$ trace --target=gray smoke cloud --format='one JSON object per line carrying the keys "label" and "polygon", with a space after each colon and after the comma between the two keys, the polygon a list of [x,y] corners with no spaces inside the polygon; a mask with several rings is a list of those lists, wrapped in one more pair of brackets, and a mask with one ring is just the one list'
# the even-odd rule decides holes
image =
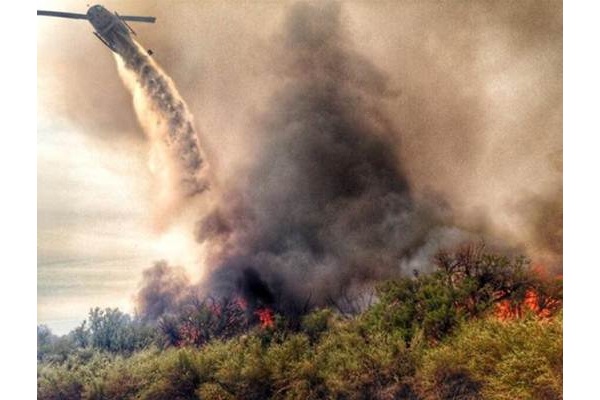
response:
{"label": "gray smoke cloud", "polygon": [[192,296],[190,281],[182,267],[169,266],[166,261],[159,261],[154,264],[154,266],[144,271],[140,285],[140,289],[136,295],[136,313],[141,316],[144,321],[155,321],[164,315],[178,312],[183,304],[189,303]]}
{"label": "gray smoke cloud", "polygon": [[215,268],[206,285],[219,293],[242,292],[248,300],[273,304],[286,311],[295,309],[308,300],[321,305],[352,287],[403,273],[402,264],[413,255],[426,256],[432,251],[418,251],[435,237],[466,238],[457,228],[451,234],[442,228],[448,218],[447,209],[438,201],[413,196],[397,151],[400,131],[383,111],[383,102],[394,94],[386,75],[354,49],[345,32],[340,5],[336,3],[317,5],[300,3],[291,7],[284,25],[284,31],[278,55],[282,85],[269,102],[268,111],[261,116],[251,131],[270,139],[264,142],[256,161],[234,187],[228,187],[222,194],[215,209],[198,223],[196,233],[198,240],[209,248],[208,264]]}
{"label": "gray smoke cloud", "polygon": [[[195,234],[206,254],[203,293],[241,293],[262,303],[280,302],[285,309],[309,300],[319,304],[351,287],[359,287],[382,278],[426,268],[429,258],[438,249],[483,236],[519,250],[558,271],[562,269],[562,167],[553,167],[562,150],[562,6],[560,1],[480,2],[378,2],[243,4],[232,2],[176,2],[166,11],[152,3],[144,13],[158,16],[162,29],[144,31],[143,37],[178,84],[202,127],[202,144],[211,164],[210,210],[200,209]],[[278,25],[281,14],[285,14],[282,31]]]}
{"label": "gray smoke cloud", "polygon": [[[549,229],[561,243],[562,210],[562,167],[559,160],[562,153],[562,1],[497,2],[482,0],[470,2],[409,2],[399,5],[390,2],[351,10],[356,20],[377,19],[377,27],[369,23],[357,46],[372,57],[375,63],[390,72],[399,94],[385,106],[401,128],[402,145],[398,147],[414,194],[433,190],[451,206],[455,224],[471,231],[487,233],[520,248],[523,253],[554,271],[562,271],[562,251],[559,245],[548,247],[546,243]],[[554,211],[543,214],[549,223],[540,223],[540,209],[548,209],[548,204],[555,204]]]}

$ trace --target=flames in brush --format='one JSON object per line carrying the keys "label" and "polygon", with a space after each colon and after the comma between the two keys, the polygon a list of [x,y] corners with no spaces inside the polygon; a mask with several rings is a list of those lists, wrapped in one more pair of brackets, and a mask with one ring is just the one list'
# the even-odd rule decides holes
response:
{"label": "flames in brush", "polygon": [[[470,250],[432,260],[439,249],[454,249],[458,244],[480,238],[491,243],[494,231],[484,218],[463,218],[453,210],[454,200],[424,190],[409,160],[423,155],[402,146],[403,128],[386,111],[397,91],[394,82],[352,44],[339,3],[328,3],[322,6],[300,3],[289,8],[278,43],[276,80],[280,83],[243,130],[243,136],[258,144],[246,154],[232,153],[245,160],[235,170],[220,177],[219,162],[213,162],[214,181],[197,216],[194,235],[202,253],[203,281],[188,286],[195,296],[231,299],[247,323],[259,323],[264,327],[272,326],[273,312],[292,320],[315,308],[341,303],[349,292],[357,299],[378,282],[410,276],[411,272],[427,274],[438,267],[451,278],[447,284],[452,291],[475,286],[467,302],[459,305],[471,316],[479,312],[478,304],[493,305],[526,293],[496,260],[484,260],[478,251]],[[159,186],[167,193],[158,192],[158,198],[188,198],[206,190],[208,167],[191,124],[191,115],[169,79],[141,52],[138,61],[119,67],[133,94],[139,118],[157,149]],[[452,154],[452,146],[436,141],[436,148]],[[514,254],[512,244],[507,243],[501,254]],[[215,321],[228,314],[212,311]],[[442,112],[436,107],[435,113],[426,115],[432,117]],[[561,208],[561,203],[554,204],[548,209]],[[513,264],[519,274],[521,264]]]}
{"label": "flames in brush", "polygon": [[181,311],[174,314],[163,315],[158,322],[159,327],[166,340],[166,344],[177,347],[192,345],[201,346],[214,339],[227,339],[240,334],[257,325],[262,329],[271,329],[275,327],[274,310],[268,307],[262,306],[253,310],[248,306],[248,302],[240,296],[232,299],[224,298],[217,300],[210,298],[203,301],[194,301],[181,307]]}
{"label": "flames in brush", "polygon": [[166,339],[166,344],[179,347],[188,345],[201,346],[214,339],[224,339],[233,337],[247,330],[250,325],[246,310],[240,306],[240,302],[226,298],[217,300],[210,298],[203,301],[194,301],[181,307],[181,312],[174,314],[162,316],[159,322],[159,327]]}
{"label": "flames in brush", "polygon": [[[526,289],[522,297],[513,300],[505,299],[501,300],[496,304],[495,311],[495,316],[499,319],[505,321],[522,318],[532,314],[539,318],[545,319],[550,317],[556,313],[562,306],[562,275],[551,276],[545,266],[541,264],[537,264],[532,269],[532,274],[537,282],[536,288],[530,288]],[[503,297],[506,293],[498,293],[499,297]]]}
{"label": "flames in brush", "polygon": [[255,311],[255,315],[257,315],[259,319],[260,323],[260,326],[264,329],[269,328],[273,328],[274,326],[274,316],[273,311],[269,308],[262,308]]}

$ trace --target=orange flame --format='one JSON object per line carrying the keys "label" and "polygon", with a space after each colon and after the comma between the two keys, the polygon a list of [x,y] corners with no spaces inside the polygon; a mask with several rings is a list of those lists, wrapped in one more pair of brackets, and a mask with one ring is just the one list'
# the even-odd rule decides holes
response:
{"label": "orange flame", "polygon": [[264,309],[259,309],[255,311],[255,313],[258,317],[260,321],[262,329],[270,328],[274,328],[274,323],[273,312],[271,309],[267,308],[262,308]]}
{"label": "orange flame", "polygon": [[530,289],[526,291],[523,302],[515,304],[506,299],[497,304],[496,313],[497,317],[502,320],[506,320],[520,318],[527,312],[531,312],[540,317],[550,317],[550,310],[546,308],[542,308],[539,303],[539,298],[538,293],[534,290]]}
{"label": "orange flame", "polygon": [[560,300],[553,298],[541,298],[538,292],[532,289],[528,289],[525,294],[523,301],[520,303],[513,303],[509,300],[503,300],[496,304],[495,315],[501,320],[507,320],[522,318],[526,313],[530,312],[541,318],[547,318],[551,317],[553,313],[560,305]]}
{"label": "orange flame", "polygon": [[[523,301],[519,303],[515,303],[508,300],[503,300],[496,304],[495,315],[501,320],[506,320],[520,318],[529,312],[533,313],[540,318],[549,318],[553,313],[561,305],[561,300],[550,296],[541,294],[533,289],[528,289],[525,293]],[[534,263],[531,270],[535,276],[547,282],[554,280],[558,281],[562,281],[562,275],[552,277],[546,266],[541,263]]]}

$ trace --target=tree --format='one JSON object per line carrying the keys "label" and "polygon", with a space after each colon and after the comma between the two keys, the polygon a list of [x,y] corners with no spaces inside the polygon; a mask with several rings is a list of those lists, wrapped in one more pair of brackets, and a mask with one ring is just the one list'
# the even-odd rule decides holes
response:
{"label": "tree", "polygon": [[[130,316],[122,312],[117,308],[107,308],[103,310],[97,307],[91,310],[88,317],[89,329],[89,341],[92,347],[111,352],[129,353],[135,350],[143,348],[150,344],[154,339],[154,330],[149,328],[138,320],[132,320]],[[86,340],[84,324],[78,335],[82,341]]]}
{"label": "tree", "polygon": [[529,260],[521,256],[512,258],[504,255],[485,252],[484,243],[476,245],[469,245],[463,246],[453,253],[441,252],[436,255],[435,262],[437,269],[448,286],[457,293],[455,306],[462,309],[471,317],[477,316],[488,309],[494,303],[505,300],[522,302],[527,291],[539,283],[529,269]]}
{"label": "tree", "polygon": [[74,343],[77,347],[84,348],[88,347],[90,345],[91,337],[89,329],[87,329],[86,325],[87,321],[83,321],[80,326],[77,327],[69,333]]}
{"label": "tree", "polygon": [[45,355],[49,353],[52,349],[53,344],[56,342],[57,337],[53,334],[48,326],[44,325],[37,325],[37,360],[43,360]]}
{"label": "tree", "polygon": [[[541,283],[530,270],[528,260],[522,257],[509,257],[504,255],[485,252],[484,245],[466,245],[453,252],[441,252],[434,258],[436,269],[433,273],[426,275],[415,274],[414,278],[407,278],[386,282],[378,287],[379,303],[366,313],[364,318],[367,323],[390,331],[395,329],[408,343],[420,328],[428,339],[439,340],[448,334],[462,319],[480,316],[501,301],[523,302],[529,291],[544,288]],[[541,293],[560,293],[557,289],[547,289]],[[551,301],[544,296],[545,303]]]}

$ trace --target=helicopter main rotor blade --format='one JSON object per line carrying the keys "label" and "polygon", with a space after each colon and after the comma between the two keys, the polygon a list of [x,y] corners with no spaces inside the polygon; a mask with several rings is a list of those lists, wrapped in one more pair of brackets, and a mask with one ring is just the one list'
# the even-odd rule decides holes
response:
{"label": "helicopter main rotor blade", "polygon": [[38,16],[49,16],[66,18],[77,19],[83,19],[88,20],[88,16],[85,14],[69,13],[65,12],[47,11],[42,10],[38,10],[37,13]]}
{"label": "helicopter main rotor blade", "polygon": [[154,23],[157,19],[154,17],[133,16],[123,16],[119,15],[119,18],[125,21],[144,22],[150,23]]}

